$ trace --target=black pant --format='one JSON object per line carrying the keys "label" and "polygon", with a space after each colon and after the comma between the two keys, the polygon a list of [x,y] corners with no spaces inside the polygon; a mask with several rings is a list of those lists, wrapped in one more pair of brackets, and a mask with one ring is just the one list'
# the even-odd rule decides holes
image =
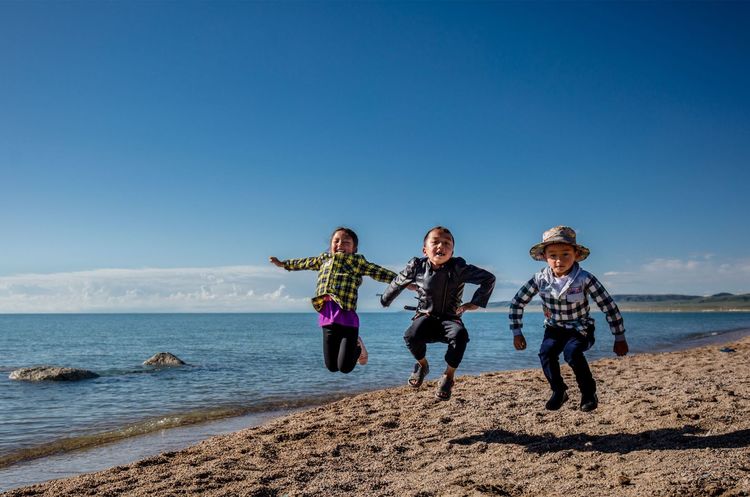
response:
{"label": "black pant", "polygon": [[404,339],[408,348],[417,361],[426,357],[426,344],[439,342],[449,344],[445,356],[446,363],[456,369],[462,360],[469,338],[467,331],[460,319],[441,319],[437,317],[425,315],[415,318],[410,327],[405,331]]}
{"label": "black pant", "polygon": [[360,355],[361,350],[357,343],[358,335],[358,328],[344,326],[335,323],[322,328],[323,334],[323,349],[325,365],[332,372],[339,371],[343,373],[348,373],[353,370]]}
{"label": "black pant", "polygon": [[560,372],[559,355],[563,352],[564,359],[571,367],[582,395],[586,396],[595,394],[596,384],[584,354],[594,343],[594,326],[589,327],[585,336],[577,331],[561,327],[546,326],[545,329],[544,338],[541,345],[539,355],[543,371],[553,391],[563,391],[568,388],[564,381]]}

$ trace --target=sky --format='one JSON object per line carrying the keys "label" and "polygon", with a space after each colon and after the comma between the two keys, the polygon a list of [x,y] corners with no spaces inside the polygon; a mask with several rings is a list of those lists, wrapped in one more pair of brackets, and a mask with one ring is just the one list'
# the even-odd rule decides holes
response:
{"label": "sky", "polygon": [[[324,252],[334,227],[348,225],[360,235],[359,251],[369,260],[397,271],[421,252],[423,235],[433,225],[447,225],[456,237],[455,255],[497,274],[493,300],[507,300],[542,265],[527,254],[549,226],[571,225],[592,254],[583,265],[613,293],[750,293],[750,206],[746,193],[750,169],[750,3],[738,2],[531,2],[357,2],[0,1],[0,312],[218,312],[309,311],[316,278],[313,272],[288,273],[269,264],[268,257],[308,257]],[[359,310],[378,310],[382,284],[366,280],[360,291]],[[405,293],[395,306],[411,303]]]}

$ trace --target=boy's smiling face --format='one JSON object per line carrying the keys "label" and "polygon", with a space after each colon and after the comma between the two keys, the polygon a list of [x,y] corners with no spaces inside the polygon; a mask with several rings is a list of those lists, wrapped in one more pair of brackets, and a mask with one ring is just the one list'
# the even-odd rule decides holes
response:
{"label": "boy's smiling face", "polygon": [[451,234],[437,230],[433,230],[428,235],[424,243],[423,252],[427,257],[433,266],[439,267],[449,261],[453,254],[453,249],[454,243]]}
{"label": "boy's smiling face", "polygon": [[555,276],[560,277],[569,273],[576,261],[577,252],[574,246],[563,243],[555,243],[547,246],[544,251],[545,258],[549,266],[552,270]]}

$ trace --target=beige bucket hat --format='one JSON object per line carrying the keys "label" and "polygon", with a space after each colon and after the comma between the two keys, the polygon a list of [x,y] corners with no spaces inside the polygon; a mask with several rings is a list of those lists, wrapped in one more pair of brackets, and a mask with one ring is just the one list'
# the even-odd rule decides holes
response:
{"label": "beige bucket hat", "polygon": [[557,226],[548,230],[543,233],[542,242],[532,246],[529,252],[530,256],[535,260],[540,261],[545,261],[544,250],[548,244],[562,243],[574,246],[577,250],[577,254],[576,261],[579,262],[585,260],[591,252],[587,247],[577,244],[576,239],[576,233],[573,228],[566,226]]}

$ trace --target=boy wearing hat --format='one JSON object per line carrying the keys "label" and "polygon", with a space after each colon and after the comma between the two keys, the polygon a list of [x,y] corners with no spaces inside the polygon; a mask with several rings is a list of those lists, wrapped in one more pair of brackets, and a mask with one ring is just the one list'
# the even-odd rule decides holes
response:
{"label": "boy wearing hat", "polygon": [[521,351],[527,347],[522,331],[523,310],[536,294],[540,294],[545,318],[544,324],[545,330],[539,354],[543,371],[552,389],[552,394],[545,407],[549,410],[557,410],[568,400],[567,387],[560,372],[559,355],[563,353],[565,361],[571,366],[581,393],[580,410],[586,412],[597,409],[596,384],[584,354],[594,343],[594,320],[590,317],[588,297],[593,299],[605,315],[615,339],[613,351],[619,356],[627,355],[628,349],[622,317],[614,301],[596,277],[581,268],[578,263],[589,257],[589,249],[576,243],[576,232],[568,226],[558,226],[544,232],[542,242],[535,245],[530,249],[530,255],[535,260],[547,262],[547,266],[536,274],[517,292],[510,305],[510,327],[514,336],[514,348]]}

